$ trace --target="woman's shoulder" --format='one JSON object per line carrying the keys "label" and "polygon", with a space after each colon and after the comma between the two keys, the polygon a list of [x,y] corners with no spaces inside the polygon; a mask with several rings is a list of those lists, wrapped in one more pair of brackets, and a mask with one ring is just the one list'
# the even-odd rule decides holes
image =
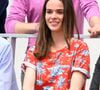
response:
{"label": "woman's shoulder", "polygon": [[72,39],[71,47],[72,45],[74,48],[78,48],[81,47],[79,48],[88,47],[87,43],[80,39]]}
{"label": "woman's shoulder", "polygon": [[74,43],[82,45],[86,45],[86,42],[80,39],[77,39],[73,38],[72,41],[72,43],[76,44]]}

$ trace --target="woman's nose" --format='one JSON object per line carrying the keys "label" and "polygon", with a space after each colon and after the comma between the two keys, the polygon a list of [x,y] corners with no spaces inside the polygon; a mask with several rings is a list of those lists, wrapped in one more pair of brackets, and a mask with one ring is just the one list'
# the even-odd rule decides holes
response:
{"label": "woman's nose", "polygon": [[57,17],[56,12],[53,12],[51,16],[52,18],[56,18]]}

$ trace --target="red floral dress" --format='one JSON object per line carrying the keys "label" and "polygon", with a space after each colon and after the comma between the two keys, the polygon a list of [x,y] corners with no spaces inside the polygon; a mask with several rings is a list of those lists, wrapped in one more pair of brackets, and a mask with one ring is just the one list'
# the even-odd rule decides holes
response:
{"label": "red floral dress", "polygon": [[87,44],[80,40],[74,40],[72,44],[71,45],[70,51],[67,47],[65,47],[62,49],[55,52],[51,52],[47,55],[49,56],[44,58],[45,59],[40,60],[36,59],[33,54],[34,50],[33,48],[29,49],[29,51],[27,53],[25,61],[23,63],[24,67],[24,71],[26,67],[30,67],[36,70],[36,81],[35,90],[65,90],[70,88],[70,84],[71,76],[73,71],[78,71],[82,73],[82,74],[86,76],[86,78],[89,78],[90,66],[90,58],[88,49]]}

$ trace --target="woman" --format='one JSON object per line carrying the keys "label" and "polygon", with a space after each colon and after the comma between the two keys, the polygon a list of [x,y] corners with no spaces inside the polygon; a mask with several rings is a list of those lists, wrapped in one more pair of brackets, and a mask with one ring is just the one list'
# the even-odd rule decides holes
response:
{"label": "woman", "polygon": [[[36,33],[38,31],[40,18],[43,5],[45,0],[12,0],[12,3],[10,7],[8,15],[6,19],[5,26],[6,33],[16,33],[31,34]],[[100,20],[98,19],[100,16],[100,14],[98,6],[96,0],[72,0],[74,5],[74,8],[77,20],[77,26],[79,30],[80,35],[81,34],[83,33],[83,28],[84,18],[85,16],[88,21],[91,28],[90,28],[89,32],[91,32],[91,36],[95,36],[98,35],[98,29],[100,32]],[[27,51],[29,47],[33,46],[35,44],[36,38],[29,38],[28,45],[26,51]],[[22,72],[22,83],[23,81],[23,76],[24,76]]]}
{"label": "woman", "polygon": [[24,81],[23,90],[34,90],[32,89],[39,90],[67,90],[65,89],[74,90],[84,90],[84,86],[86,81],[86,78],[89,78],[89,63],[90,58],[89,56],[87,44],[80,40],[78,40],[73,38],[74,31],[75,29],[77,33],[77,27],[76,27],[74,11],[72,1],[70,0],[45,0],[39,29],[39,33],[37,38],[35,48],[30,48],[27,53],[25,61],[24,60],[23,64],[25,67],[25,76]]}

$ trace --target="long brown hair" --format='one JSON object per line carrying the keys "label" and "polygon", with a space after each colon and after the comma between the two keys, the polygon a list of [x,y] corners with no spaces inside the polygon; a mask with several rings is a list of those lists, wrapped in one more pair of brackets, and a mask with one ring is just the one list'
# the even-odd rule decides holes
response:
{"label": "long brown hair", "polygon": [[[51,45],[53,42],[51,34],[51,31],[48,27],[45,20],[46,8],[46,6],[49,0],[45,0],[44,6],[42,11],[42,15],[40,23],[39,31],[38,36],[36,41],[36,45],[34,54],[36,57],[37,58],[43,58],[47,55],[50,50]],[[78,32],[76,22],[74,10],[72,0],[59,0],[63,3],[64,7],[64,16],[63,25],[62,23],[63,27],[64,37],[66,41],[66,42],[68,45],[69,48],[70,46],[70,40],[73,36],[74,34],[74,30],[77,30],[77,34]]]}

